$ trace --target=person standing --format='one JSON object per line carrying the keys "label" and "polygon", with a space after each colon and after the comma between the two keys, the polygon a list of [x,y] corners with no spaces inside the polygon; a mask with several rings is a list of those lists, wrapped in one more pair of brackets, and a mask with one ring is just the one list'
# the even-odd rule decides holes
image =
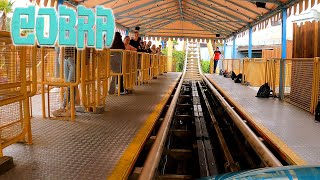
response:
{"label": "person standing", "polygon": [[219,51],[219,47],[216,47],[216,51],[214,51],[214,56],[213,54],[214,58],[213,57],[214,61],[214,66],[213,73],[216,73],[216,69],[218,64],[219,59],[220,61],[221,52]]}
{"label": "person standing", "polygon": [[138,31],[134,31],[134,37],[131,39],[129,44],[133,47],[137,49],[139,53],[141,51],[141,47],[140,44],[141,38],[139,36],[139,32]]}

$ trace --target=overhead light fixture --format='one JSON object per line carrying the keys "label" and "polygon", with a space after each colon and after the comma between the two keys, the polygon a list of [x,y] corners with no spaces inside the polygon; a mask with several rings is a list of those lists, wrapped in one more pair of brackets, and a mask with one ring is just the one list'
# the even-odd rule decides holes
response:
{"label": "overhead light fixture", "polygon": [[266,7],[266,3],[262,2],[256,2],[256,6],[259,8],[265,8]]}
{"label": "overhead light fixture", "polygon": [[220,37],[220,34],[216,34],[216,37]]}

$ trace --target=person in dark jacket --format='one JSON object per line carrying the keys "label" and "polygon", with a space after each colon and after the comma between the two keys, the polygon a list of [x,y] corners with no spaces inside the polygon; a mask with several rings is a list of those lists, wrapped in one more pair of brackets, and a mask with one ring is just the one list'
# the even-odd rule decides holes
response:
{"label": "person in dark jacket", "polygon": [[124,50],[125,48],[124,43],[123,43],[121,34],[118,32],[116,32],[115,35],[115,37],[112,45],[110,49],[122,49]]}
{"label": "person in dark jacket", "polygon": [[140,45],[141,38],[139,36],[139,32],[137,31],[134,32],[134,36],[130,41],[130,45],[137,49],[139,53],[140,52],[141,52],[142,49]]}

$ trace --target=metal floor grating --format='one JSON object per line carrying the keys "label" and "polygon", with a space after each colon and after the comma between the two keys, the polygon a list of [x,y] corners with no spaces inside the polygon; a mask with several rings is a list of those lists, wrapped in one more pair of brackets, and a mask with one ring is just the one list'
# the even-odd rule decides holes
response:
{"label": "metal floor grating", "polygon": [[205,75],[215,82],[229,95],[238,103],[260,123],[271,131],[290,147],[292,150],[309,164],[316,165],[320,164],[320,123],[316,123],[314,120],[314,115],[304,110],[285,102],[283,102],[278,99],[270,98],[267,99],[255,98],[257,91],[249,87],[239,84],[234,83],[230,78],[226,78],[222,76],[207,74]]}
{"label": "metal floor grating", "polygon": [[106,179],[107,175],[110,173],[124,151],[146,119],[152,113],[154,108],[160,101],[169,88],[179,76],[181,73],[168,73],[153,80],[148,84],[136,87],[135,94],[122,96],[108,96],[106,110],[103,114],[77,113],[76,122],[57,120],[43,120],[41,113],[41,100],[40,96],[33,97],[33,113],[34,117],[32,121],[33,145],[15,144],[4,149],[4,155],[13,157],[15,165],[15,167],[0,177],[0,179],[72,179]]}

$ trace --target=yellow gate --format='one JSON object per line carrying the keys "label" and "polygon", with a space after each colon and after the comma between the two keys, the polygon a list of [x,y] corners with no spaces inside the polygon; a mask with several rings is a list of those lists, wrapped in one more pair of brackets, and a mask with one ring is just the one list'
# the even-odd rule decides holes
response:
{"label": "yellow gate", "polygon": [[37,89],[36,78],[37,80],[36,61],[36,47],[16,47],[12,44],[11,39],[10,32],[0,31],[0,157],[3,157],[2,149],[21,140],[25,140],[27,134],[27,143],[32,144],[32,138],[30,122],[30,115],[29,98],[35,94]]}
{"label": "yellow gate", "polygon": [[71,118],[71,120],[75,120],[75,102],[79,103],[79,99],[78,85],[80,81],[80,69],[81,51],[76,51],[76,49],[72,47],[63,47],[59,48],[45,47],[41,47],[41,81],[39,82],[42,86],[41,91],[42,97],[43,117],[46,118],[46,101],[45,94],[47,94],[47,99],[48,117],[51,118],[53,117],[59,119],[67,119]]}

